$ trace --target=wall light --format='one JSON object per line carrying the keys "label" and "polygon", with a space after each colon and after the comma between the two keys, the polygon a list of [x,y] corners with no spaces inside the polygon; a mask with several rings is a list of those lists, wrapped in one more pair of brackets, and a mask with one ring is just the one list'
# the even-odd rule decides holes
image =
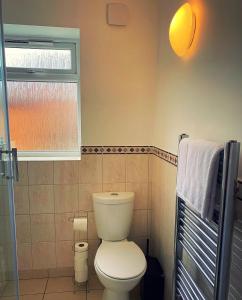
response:
{"label": "wall light", "polygon": [[180,57],[182,57],[186,55],[188,51],[192,44],[194,38],[196,27],[196,17],[194,13],[190,4],[186,3],[180,7],[175,14],[171,22],[169,30],[169,38],[171,46],[175,53]]}

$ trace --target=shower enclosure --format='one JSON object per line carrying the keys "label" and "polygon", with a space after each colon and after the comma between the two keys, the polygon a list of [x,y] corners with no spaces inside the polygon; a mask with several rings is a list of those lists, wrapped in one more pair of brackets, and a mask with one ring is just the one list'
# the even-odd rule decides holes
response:
{"label": "shower enclosure", "polygon": [[[3,34],[2,11],[2,4],[0,0],[0,77],[0,300],[7,296],[11,296],[11,299],[18,299],[18,277],[17,270],[16,247],[15,220],[13,190],[13,177],[17,176],[16,162],[16,149],[11,149],[9,133],[8,108],[7,105],[6,80],[6,76],[4,64],[4,49]],[[15,171],[14,173],[13,167],[15,167]]]}

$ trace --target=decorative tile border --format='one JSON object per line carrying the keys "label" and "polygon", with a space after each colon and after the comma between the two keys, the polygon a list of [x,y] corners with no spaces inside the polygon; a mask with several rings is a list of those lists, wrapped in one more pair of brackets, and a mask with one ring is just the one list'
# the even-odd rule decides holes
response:
{"label": "decorative tile border", "polygon": [[82,154],[134,154],[152,154],[170,163],[175,166],[177,166],[177,157],[176,155],[156,147],[152,146],[82,146]]}
{"label": "decorative tile border", "polygon": [[177,155],[171,153],[161,149],[153,146],[152,149],[152,154],[153,154],[162,159],[175,166],[177,166]]}
{"label": "decorative tile border", "polygon": [[151,151],[152,147],[148,146],[82,146],[82,154],[147,154],[151,153]]}

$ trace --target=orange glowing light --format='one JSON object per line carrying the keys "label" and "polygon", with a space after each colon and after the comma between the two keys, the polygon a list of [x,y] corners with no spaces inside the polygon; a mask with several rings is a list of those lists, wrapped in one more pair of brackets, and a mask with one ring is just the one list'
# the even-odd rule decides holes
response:
{"label": "orange glowing light", "polygon": [[180,57],[182,57],[186,55],[193,42],[196,28],[196,17],[193,11],[192,6],[188,3],[186,3],[180,7],[175,14],[171,22],[169,32],[169,37],[171,46],[175,53]]}

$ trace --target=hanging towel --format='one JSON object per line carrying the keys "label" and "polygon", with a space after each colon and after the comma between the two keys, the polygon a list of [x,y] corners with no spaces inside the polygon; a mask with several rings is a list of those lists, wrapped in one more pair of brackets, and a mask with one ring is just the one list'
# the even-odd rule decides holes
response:
{"label": "hanging towel", "polygon": [[217,184],[220,154],[224,147],[213,142],[202,140],[192,140],[188,138],[181,139],[179,146],[178,163],[177,186],[177,195],[184,200],[189,207],[197,212],[204,219],[211,219],[212,217],[215,204]]}

